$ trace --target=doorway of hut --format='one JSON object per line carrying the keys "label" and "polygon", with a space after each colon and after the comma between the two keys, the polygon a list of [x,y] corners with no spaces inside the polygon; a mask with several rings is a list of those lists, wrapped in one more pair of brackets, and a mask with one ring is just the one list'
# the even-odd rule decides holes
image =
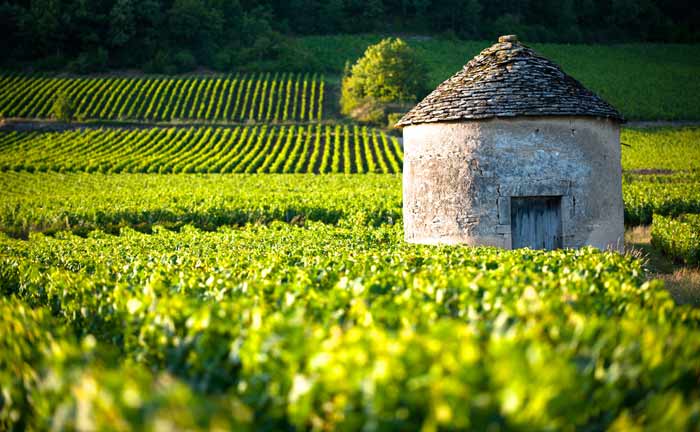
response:
{"label": "doorway of hut", "polygon": [[541,249],[550,250],[563,248],[562,239],[561,196],[529,196],[527,197],[511,197],[511,232],[513,249],[528,247],[532,249]]}

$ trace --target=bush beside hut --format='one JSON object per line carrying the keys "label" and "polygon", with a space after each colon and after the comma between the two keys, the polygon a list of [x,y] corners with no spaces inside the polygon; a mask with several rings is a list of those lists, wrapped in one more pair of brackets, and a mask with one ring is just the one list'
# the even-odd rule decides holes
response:
{"label": "bush beside hut", "polygon": [[341,99],[341,113],[360,121],[378,124],[385,124],[389,114],[406,112],[420,98],[427,94],[428,70],[415,54],[414,50],[401,39],[386,38],[374,45],[369,46],[362,57],[351,67],[347,66],[342,80]]}

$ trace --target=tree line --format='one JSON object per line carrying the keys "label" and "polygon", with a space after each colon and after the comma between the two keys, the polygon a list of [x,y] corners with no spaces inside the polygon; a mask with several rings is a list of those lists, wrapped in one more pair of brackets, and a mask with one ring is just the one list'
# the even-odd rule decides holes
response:
{"label": "tree line", "polygon": [[421,0],[55,0],[12,0],[0,2],[0,24],[4,34],[0,41],[2,67],[31,64],[41,69],[69,69],[78,72],[98,71],[110,67],[143,69],[155,72],[173,72],[189,70],[199,65],[225,70],[253,64],[261,70],[270,62],[290,70],[302,70],[308,56],[289,37],[295,35],[375,32],[439,34],[464,39],[494,39],[498,34],[513,33],[530,42],[578,42],[605,43],[631,41],[676,42],[700,42],[700,10],[693,0]]}

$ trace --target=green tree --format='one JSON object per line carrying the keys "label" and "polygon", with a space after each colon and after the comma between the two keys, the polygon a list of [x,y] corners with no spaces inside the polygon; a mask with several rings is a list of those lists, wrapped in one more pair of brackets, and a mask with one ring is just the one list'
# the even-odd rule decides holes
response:
{"label": "green tree", "polygon": [[45,56],[51,54],[60,54],[61,44],[64,36],[62,27],[61,14],[61,2],[58,0],[32,0],[29,7],[29,15],[30,19],[27,25],[32,36],[33,40],[32,46],[39,56]]}
{"label": "green tree", "polygon": [[481,3],[477,0],[441,0],[440,7],[432,11],[432,26],[434,31],[440,31],[451,30],[461,37],[466,38],[471,38],[477,36],[479,28],[480,18],[482,11]]}
{"label": "green tree", "polygon": [[198,61],[206,60],[215,51],[224,35],[224,18],[221,11],[205,0],[175,0],[168,13],[168,25],[171,44],[179,49],[187,49],[195,53]]}
{"label": "green tree", "polygon": [[117,0],[110,13],[110,41],[113,46],[123,46],[129,42],[136,33],[134,7],[133,0]]}
{"label": "green tree", "polygon": [[22,42],[20,32],[22,20],[27,20],[26,14],[25,10],[18,6],[6,3],[0,3],[0,28],[4,30],[4,35],[0,40],[0,51],[4,54],[0,59],[0,64],[14,58],[19,54],[22,54],[21,43]]}
{"label": "green tree", "polygon": [[64,92],[60,92],[55,97],[52,109],[52,114],[55,119],[65,122],[70,123],[74,119],[75,109],[75,104],[68,95]]}
{"label": "green tree", "polygon": [[352,68],[347,68],[342,81],[341,98],[341,110],[343,114],[365,121],[383,122],[386,113],[399,105],[412,103],[427,93],[427,68],[416,55],[413,49],[400,39],[387,38],[374,45],[368,47],[364,54]]}

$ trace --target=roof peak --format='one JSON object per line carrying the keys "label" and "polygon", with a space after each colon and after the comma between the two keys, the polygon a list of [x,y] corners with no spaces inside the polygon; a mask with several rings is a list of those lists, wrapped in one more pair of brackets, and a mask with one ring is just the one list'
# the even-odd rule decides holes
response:
{"label": "roof peak", "polygon": [[517,35],[513,34],[508,34],[510,35],[503,35],[498,38],[498,42],[501,43],[509,42],[512,43],[518,43],[519,41]]}

